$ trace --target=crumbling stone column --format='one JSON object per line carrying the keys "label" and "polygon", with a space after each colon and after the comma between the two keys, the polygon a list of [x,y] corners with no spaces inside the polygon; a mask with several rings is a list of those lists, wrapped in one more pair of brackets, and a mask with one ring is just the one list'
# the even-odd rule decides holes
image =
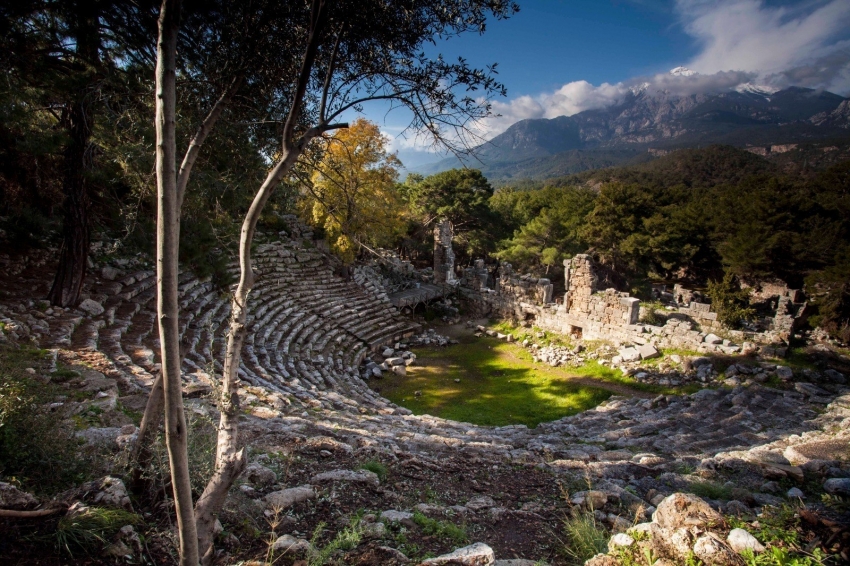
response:
{"label": "crumbling stone column", "polygon": [[592,257],[586,254],[578,254],[570,260],[564,260],[565,270],[565,283],[566,291],[564,301],[565,309],[570,312],[579,306],[583,313],[589,299],[596,291],[598,278],[594,271]]}
{"label": "crumbling stone column", "polygon": [[453,228],[451,222],[447,220],[443,220],[435,225],[434,232],[434,281],[438,284],[445,284],[454,285],[458,282],[455,275],[455,256],[452,248]]}

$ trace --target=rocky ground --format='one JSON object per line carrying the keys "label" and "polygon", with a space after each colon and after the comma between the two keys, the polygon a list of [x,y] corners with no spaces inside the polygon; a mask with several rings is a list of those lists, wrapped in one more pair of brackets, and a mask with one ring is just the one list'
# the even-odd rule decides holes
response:
{"label": "rocky ground", "polygon": [[[229,495],[219,534],[220,563],[329,564],[416,564],[467,547],[462,555],[429,563],[491,564],[496,559],[515,565],[576,563],[569,551],[579,545],[567,526],[584,517],[604,537],[609,556],[596,558],[594,564],[633,564],[646,553],[670,563],[738,564],[740,543],[760,549],[736,528],[744,530],[769,552],[780,551],[803,557],[822,552],[833,565],[848,558],[850,390],[840,381],[850,374],[850,360],[844,350],[813,344],[788,365],[738,354],[710,358],[713,374],[694,395],[614,397],[593,410],[529,429],[523,426],[483,427],[412,414],[371,394],[360,375],[377,367],[406,367],[411,345],[440,348],[444,338],[428,331],[373,355],[375,365],[340,369],[324,331],[304,324],[331,324],[334,318],[299,314],[297,300],[270,287],[260,296],[299,323],[287,324],[284,314],[257,316],[253,347],[245,353],[241,439],[249,448],[250,467]],[[0,311],[7,353],[26,345],[48,347],[14,375],[50,391],[33,412],[67,424],[60,432],[87,464],[85,481],[52,492],[24,477],[2,476],[0,509],[45,512],[41,517],[0,517],[0,556],[5,564],[174,564],[174,537],[163,461],[142,494],[132,492],[125,454],[133,442],[155,362],[149,315],[150,292],[138,286],[150,275],[119,285],[102,282],[86,308],[53,312],[33,300],[50,272],[31,261],[21,275],[5,279]],[[193,433],[193,469],[198,487],[208,475],[216,408],[208,387],[194,378],[187,380],[185,395]],[[226,320],[213,295],[185,277],[187,311],[202,298],[212,320]],[[192,376],[204,369],[205,337],[201,335],[190,358]],[[292,366],[275,363],[268,340],[287,345]],[[56,534],[93,532],[98,535],[79,544]],[[327,288],[353,293],[325,276],[320,266],[313,268]],[[701,366],[685,355],[675,371],[698,372]],[[205,328],[186,320],[187,333]],[[327,348],[318,356],[312,341]]]}

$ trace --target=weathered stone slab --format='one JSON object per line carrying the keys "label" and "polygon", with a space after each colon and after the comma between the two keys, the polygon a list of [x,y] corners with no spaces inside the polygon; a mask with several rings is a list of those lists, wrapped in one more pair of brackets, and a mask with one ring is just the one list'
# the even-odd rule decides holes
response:
{"label": "weathered stone slab", "polygon": [[649,344],[645,344],[637,347],[636,349],[640,355],[641,359],[650,359],[659,357],[661,355],[655,347]]}

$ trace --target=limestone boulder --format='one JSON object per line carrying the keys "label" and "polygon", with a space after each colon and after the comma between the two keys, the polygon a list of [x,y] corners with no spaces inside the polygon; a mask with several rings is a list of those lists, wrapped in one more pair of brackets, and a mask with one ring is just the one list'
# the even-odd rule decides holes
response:
{"label": "limestone boulder", "polygon": [[722,516],[699,497],[691,494],[676,493],[664,499],[658,506],[653,516],[653,521],[663,528],[672,529],[684,527],[692,527],[705,528],[711,525],[721,524],[723,520]]}

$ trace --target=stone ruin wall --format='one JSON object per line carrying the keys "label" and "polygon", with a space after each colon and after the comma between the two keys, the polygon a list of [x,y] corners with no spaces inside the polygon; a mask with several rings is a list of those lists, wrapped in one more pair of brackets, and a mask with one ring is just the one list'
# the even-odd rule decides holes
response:
{"label": "stone ruin wall", "polygon": [[[482,286],[486,270],[482,260],[464,271],[460,293],[468,308],[479,315],[493,315],[525,322],[531,322],[542,329],[592,340],[599,339],[622,343],[653,344],[657,347],[691,349],[699,351],[733,353],[744,349],[759,349],[768,354],[782,353],[793,330],[799,305],[792,300],[796,297],[792,290],[779,300],[779,308],[769,331],[759,333],[730,330],[722,326],[709,304],[692,300],[701,297],[693,292],[676,286],[675,291],[688,299],[687,303],[667,313],[668,319],[663,326],[639,323],[640,300],[613,289],[596,291],[597,279],[591,256],[580,254],[564,262],[566,290],[563,300],[552,297],[552,286],[550,280],[514,275],[509,264],[503,264],[495,290]],[[705,342],[706,336],[716,331],[727,339],[725,343],[711,344]]]}
{"label": "stone ruin wall", "polygon": [[506,298],[521,302],[527,302],[535,304],[544,304],[552,302],[553,290],[554,288],[549,279],[543,278],[536,278],[529,276],[518,276],[514,275],[512,267],[509,263],[503,263],[499,270],[498,287],[498,291],[500,295]]}

